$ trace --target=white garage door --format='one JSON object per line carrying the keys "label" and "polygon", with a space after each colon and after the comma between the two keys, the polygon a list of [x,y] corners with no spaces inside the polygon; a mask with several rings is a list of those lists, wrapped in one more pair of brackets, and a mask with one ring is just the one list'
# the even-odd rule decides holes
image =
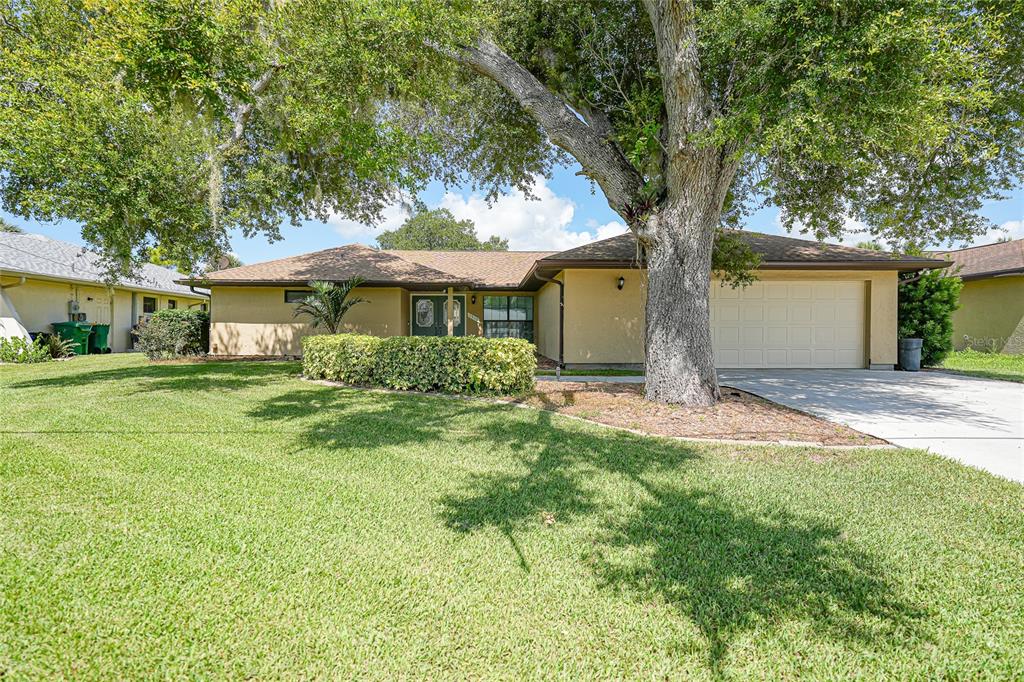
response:
{"label": "white garage door", "polygon": [[811,281],[775,282],[755,282],[742,290],[713,283],[711,295],[711,320],[716,366],[722,368],[859,368],[866,367],[866,284],[862,281]]}

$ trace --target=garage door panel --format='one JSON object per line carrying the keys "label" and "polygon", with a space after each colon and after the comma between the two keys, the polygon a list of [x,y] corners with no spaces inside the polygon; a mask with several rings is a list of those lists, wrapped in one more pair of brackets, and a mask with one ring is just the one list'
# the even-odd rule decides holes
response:
{"label": "garage door panel", "polygon": [[791,327],[789,330],[789,345],[793,347],[809,347],[812,342],[813,328],[805,326]]}
{"label": "garage door panel", "polygon": [[765,307],[766,313],[765,317],[768,322],[787,322],[789,317],[789,307],[783,302],[772,301],[772,302],[767,303]]}
{"label": "garage door panel", "polygon": [[831,324],[835,322],[836,316],[835,305],[830,302],[815,302],[813,309],[813,320],[815,324]]}
{"label": "garage door panel", "polygon": [[859,323],[863,316],[862,302],[841,302],[836,305],[835,310],[835,315],[836,321],[840,323],[855,324]]}
{"label": "garage door panel", "polygon": [[809,281],[793,282],[776,281],[759,283],[745,289],[715,288],[712,297],[712,337],[715,348],[716,365],[723,368],[790,367],[863,367],[865,363],[866,325],[866,284],[860,281]]}
{"label": "garage door panel", "polygon": [[731,302],[722,302],[718,304],[718,320],[723,323],[730,322],[737,322],[740,318],[740,309],[738,304]]}
{"label": "garage door panel", "polygon": [[799,323],[807,323],[811,322],[813,318],[811,304],[798,301],[794,301],[790,308],[789,316],[790,322]]}

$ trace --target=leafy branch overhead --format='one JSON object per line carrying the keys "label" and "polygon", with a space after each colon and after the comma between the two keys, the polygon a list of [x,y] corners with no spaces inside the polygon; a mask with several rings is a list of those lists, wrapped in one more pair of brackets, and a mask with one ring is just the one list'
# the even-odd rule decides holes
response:
{"label": "leafy branch overhead", "polygon": [[[438,0],[261,3],[257,0],[146,3],[33,0],[0,7],[0,78],[13,86],[0,89],[0,199],[6,209],[35,218],[69,218],[85,224],[85,237],[123,269],[145,260],[148,246],[175,244],[174,262],[195,263],[227,249],[230,229],[278,238],[281,220],[336,215],[363,221],[375,219],[399,189],[416,191],[432,180],[475,183],[490,194],[511,186],[528,189],[533,175],[572,155],[620,213],[648,214],[672,183],[672,164],[696,144],[720,148],[724,169],[735,167],[730,205],[743,213],[764,203],[782,207],[786,226],[803,227],[820,237],[838,237],[847,216],[866,222],[874,239],[894,243],[965,239],[987,226],[975,212],[981,201],[1003,195],[1019,180],[1022,167],[1022,5],[988,0],[836,3],[825,8],[811,0],[679,3],[681,18],[691,22],[701,72],[693,84],[704,97],[679,132],[668,126],[676,84],[664,89],[664,53],[663,3],[610,0],[446,3]],[[222,180],[211,188],[212,167]],[[522,87],[505,87],[512,75]]]}

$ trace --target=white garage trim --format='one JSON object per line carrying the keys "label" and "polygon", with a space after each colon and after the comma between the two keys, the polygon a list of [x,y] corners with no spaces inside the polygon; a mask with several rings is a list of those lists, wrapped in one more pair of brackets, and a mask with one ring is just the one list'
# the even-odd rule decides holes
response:
{"label": "white garage trim", "polygon": [[722,368],[862,368],[867,366],[867,286],[865,281],[801,280],[797,281],[760,281],[739,290],[713,283],[711,294],[711,327],[716,366]]}

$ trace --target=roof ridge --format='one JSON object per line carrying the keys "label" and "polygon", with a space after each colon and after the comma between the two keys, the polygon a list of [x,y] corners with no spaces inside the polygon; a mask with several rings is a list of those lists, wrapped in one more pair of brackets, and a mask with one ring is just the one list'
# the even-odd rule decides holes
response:
{"label": "roof ridge", "polygon": [[543,250],[506,250],[502,251],[498,250],[466,249],[461,250],[455,249],[376,249],[385,253],[449,253],[464,254],[468,253],[479,254],[493,254],[497,255],[508,254],[527,254],[550,253],[558,253],[557,251]]}
{"label": "roof ridge", "polygon": [[1019,238],[1002,241],[998,241],[985,244],[974,245],[958,249],[946,250],[937,249],[931,251],[932,253],[949,254],[978,249],[998,246],[1017,245],[1024,249],[1024,238]]}

